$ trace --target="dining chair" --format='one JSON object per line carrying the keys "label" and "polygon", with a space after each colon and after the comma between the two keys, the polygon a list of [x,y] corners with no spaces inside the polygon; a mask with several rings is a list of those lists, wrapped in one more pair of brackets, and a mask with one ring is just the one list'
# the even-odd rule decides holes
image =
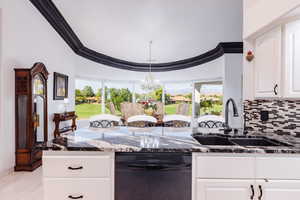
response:
{"label": "dining chair", "polygon": [[223,117],[222,116],[212,115],[203,115],[205,116],[201,116],[197,119],[198,125],[201,128],[222,128],[224,127],[224,123],[225,121]]}
{"label": "dining chair", "polygon": [[154,115],[157,119],[158,121],[162,121],[164,114],[164,104],[161,102],[157,102],[156,105],[156,110],[154,111]]}
{"label": "dining chair", "polygon": [[186,127],[190,126],[191,121],[191,117],[187,115],[189,115],[189,108],[190,104],[185,103],[181,103],[176,106],[176,114],[166,115],[164,115],[163,120],[165,126],[170,127],[175,127],[177,128],[182,127]]}
{"label": "dining chair", "polygon": [[181,103],[177,105],[176,110],[176,114],[181,115],[187,115],[189,114],[189,110],[190,104],[186,103]]}

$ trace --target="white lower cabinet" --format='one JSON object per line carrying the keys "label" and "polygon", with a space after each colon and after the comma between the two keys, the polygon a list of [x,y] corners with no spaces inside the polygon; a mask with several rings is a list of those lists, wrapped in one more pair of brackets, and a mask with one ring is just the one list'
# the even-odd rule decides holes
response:
{"label": "white lower cabinet", "polygon": [[106,200],[112,200],[112,194],[111,181],[108,179],[78,179],[70,178],[68,179],[64,178],[60,179],[56,178],[46,178],[44,181],[45,191],[46,200],[47,199],[55,200],[78,199],[97,200],[101,199]]}
{"label": "white lower cabinet", "polygon": [[256,181],[257,195],[257,199],[260,200],[299,200],[300,198],[300,180],[258,180]]}
{"label": "white lower cabinet", "polygon": [[215,179],[197,179],[196,183],[196,187],[195,187],[197,192],[196,195],[195,200],[245,200],[254,199],[254,194],[255,196],[254,189],[254,181],[252,180],[237,180]]}
{"label": "white lower cabinet", "polygon": [[[300,157],[296,155],[295,156],[271,155],[248,155],[238,154],[232,155],[226,154],[222,155],[218,154],[215,155],[211,154],[201,154],[195,153],[193,156],[193,200],[300,200],[300,174],[299,176]],[[237,171],[240,177],[238,177],[233,171]],[[216,174],[212,172],[216,170]],[[230,165],[232,169],[229,168]]]}
{"label": "white lower cabinet", "polygon": [[43,168],[44,200],[70,200],[74,199],[91,200],[114,200],[114,153],[88,152],[70,152],[46,151],[43,154]]}

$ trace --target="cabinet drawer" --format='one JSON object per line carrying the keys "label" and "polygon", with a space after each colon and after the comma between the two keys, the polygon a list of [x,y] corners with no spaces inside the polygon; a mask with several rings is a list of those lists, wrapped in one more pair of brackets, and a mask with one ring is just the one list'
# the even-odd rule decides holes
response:
{"label": "cabinet drawer", "polygon": [[44,154],[43,159],[43,171],[44,177],[55,177],[62,178],[66,177],[81,178],[99,178],[110,177],[113,169],[113,158],[109,155],[68,155],[64,156],[58,155],[57,156],[53,155],[48,156]]}
{"label": "cabinet drawer", "polygon": [[45,178],[44,181],[44,200],[70,200],[74,199],[93,200],[112,200],[112,195],[113,193],[110,179],[75,179],[71,178],[67,179]]}
{"label": "cabinet drawer", "polygon": [[260,179],[292,179],[290,180],[300,179],[300,171],[299,173],[300,165],[300,157],[279,157],[274,156],[270,157],[257,157],[256,160],[256,170],[257,178]]}
{"label": "cabinet drawer", "polygon": [[239,178],[237,179],[245,178],[250,179],[255,178],[254,163],[254,158],[250,157],[238,156],[203,156],[199,155],[201,156],[195,156],[194,162],[194,172],[197,178]]}

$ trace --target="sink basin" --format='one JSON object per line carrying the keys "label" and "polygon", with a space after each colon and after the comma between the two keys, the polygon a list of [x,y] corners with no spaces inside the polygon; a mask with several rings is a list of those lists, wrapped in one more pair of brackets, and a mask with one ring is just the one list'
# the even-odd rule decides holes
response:
{"label": "sink basin", "polygon": [[230,141],[238,145],[243,146],[292,146],[278,141],[266,138],[231,138]]}
{"label": "sink basin", "polygon": [[229,140],[227,137],[217,136],[202,136],[196,135],[198,136],[194,136],[194,137],[200,144],[205,145],[214,145],[227,146],[236,145],[230,141]]}
{"label": "sink basin", "polygon": [[264,137],[252,137],[254,138],[248,137],[241,137],[214,135],[195,135],[193,136],[201,145],[222,146],[231,146],[235,145],[244,146],[255,146],[259,147],[263,146],[268,147],[283,146],[287,147],[291,147],[293,146],[288,144],[272,139],[271,139]]}

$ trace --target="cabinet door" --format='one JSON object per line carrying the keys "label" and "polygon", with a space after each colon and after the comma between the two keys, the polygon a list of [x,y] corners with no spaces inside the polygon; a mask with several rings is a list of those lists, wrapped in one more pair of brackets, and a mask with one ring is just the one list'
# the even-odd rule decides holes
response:
{"label": "cabinet door", "polygon": [[195,184],[194,199],[195,200],[249,200],[254,199],[254,181],[250,180],[233,180],[227,179],[229,180],[221,179],[197,179]]}
{"label": "cabinet door", "polygon": [[299,200],[300,194],[300,181],[286,180],[271,180],[267,181],[263,180],[258,180],[256,184],[256,195],[258,200]]}
{"label": "cabinet door", "polygon": [[281,35],[281,27],[273,30],[267,33],[256,40],[255,45],[255,58],[254,62],[255,72],[255,97],[280,97],[281,93],[281,62],[281,40],[282,42]]}
{"label": "cabinet door", "polygon": [[286,68],[285,75],[285,96],[288,97],[300,97],[300,78],[299,80],[300,74],[300,56],[299,58],[300,50],[300,19],[299,21],[293,22],[287,25],[286,26],[286,52],[285,59],[286,57],[285,64]]}

